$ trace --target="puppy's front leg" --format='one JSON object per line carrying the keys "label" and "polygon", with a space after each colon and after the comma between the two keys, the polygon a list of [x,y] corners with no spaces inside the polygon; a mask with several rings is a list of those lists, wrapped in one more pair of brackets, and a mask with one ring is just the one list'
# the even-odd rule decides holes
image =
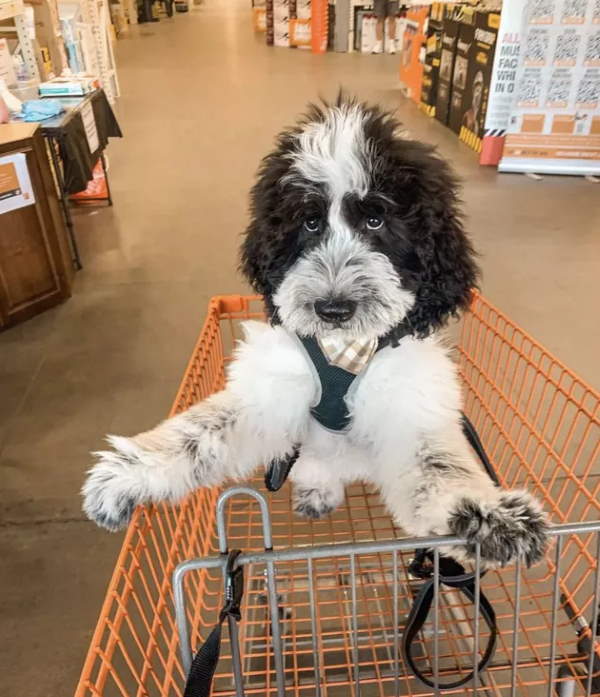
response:
{"label": "puppy's front leg", "polygon": [[169,500],[175,502],[198,487],[216,485],[229,478],[240,479],[247,477],[260,463],[285,454],[293,449],[293,445],[284,434],[267,422],[256,418],[249,406],[243,405],[229,391],[223,391],[186,411],[162,423],[155,428],[131,438],[112,436],[108,439],[113,450],[95,453],[99,460],[91,469],[82,490],[84,501],[83,507],[88,517],[109,530],[116,530],[126,525],[134,508],[139,504]]}
{"label": "puppy's front leg", "polygon": [[547,549],[548,539],[546,517],[537,501],[526,491],[507,491],[496,487],[471,454],[460,432],[439,437],[424,437],[416,451],[413,464],[403,477],[395,477],[391,469],[387,468],[388,487],[382,485],[382,493],[397,522],[410,534],[420,536],[453,534],[468,539],[465,548],[454,548],[447,551],[458,560],[473,560],[479,543],[482,563],[485,567],[504,566],[522,557],[528,566],[540,560]]}

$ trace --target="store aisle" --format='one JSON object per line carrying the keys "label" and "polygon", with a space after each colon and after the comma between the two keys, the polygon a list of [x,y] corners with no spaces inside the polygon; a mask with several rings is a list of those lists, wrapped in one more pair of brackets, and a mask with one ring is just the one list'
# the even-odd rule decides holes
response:
{"label": "store aisle", "polygon": [[82,518],[78,493],[91,450],[100,447],[105,432],[131,433],[152,425],[167,412],[211,294],[245,291],[236,269],[236,251],[246,218],[247,192],[260,156],[266,153],[278,128],[291,122],[309,99],[334,95],[341,84],[358,96],[396,108],[413,136],[439,145],[464,178],[469,227],[482,256],[484,292],[592,384],[600,385],[597,357],[600,334],[597,317],[600,210],[600,186],[580,179],[548,178],[541,182],[478,167],[474,154],[399,94],[396,57],[337,54],[314,56],[307,52],[269,48],[252,32],[249,0],[209,0],[189,14],[141,27],[117,45],[122,93],[117,112],[126,138],[108,148],[115,208],[78,212],[76,225],[85,267],[76,280],[74,297],[67,304],[0,335],[0,556],[0,621],[10,641],[0,654],[0,694],[39,697],[72,693],[121,539],[98,530]]}

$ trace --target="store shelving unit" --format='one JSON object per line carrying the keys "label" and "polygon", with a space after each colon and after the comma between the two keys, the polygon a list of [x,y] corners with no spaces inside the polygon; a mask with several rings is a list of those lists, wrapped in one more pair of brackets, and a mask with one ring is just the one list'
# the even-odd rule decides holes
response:
{"label": "store shelving unit", "polygon": [[14,25],[6,24],[0,27],[0,34],[5,33],[16,33],[18,40],[17,52],[21,53],[30,80],[39,82],[39,72],[34,49],[24,14],[25,9],[22,0],[0,0],[0,20],[4,22],[12,20]]}
{"label": "store shelving unit", "polygon": [[89,37],[84,53],[88,71],[99,76],[104,90],[112,105],[120,93],[116,64],[110,34],[110,20],[108,4],[107,0],[81,0],[82,13],[85,24],[88,28],[87,36]]}

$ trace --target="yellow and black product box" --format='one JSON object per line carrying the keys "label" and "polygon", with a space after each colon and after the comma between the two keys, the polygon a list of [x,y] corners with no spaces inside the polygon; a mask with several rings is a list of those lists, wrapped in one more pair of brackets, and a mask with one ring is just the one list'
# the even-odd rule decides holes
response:
{"label": "yellow and black product box", "polygon": [[476,11],[475,17],[473,42],[470,51],[466,84],[463,94],[461,110],[461,126],[463,126],[476,136],[482,137],[483,133],[493,67],[494,56],[497,40],[500,15],[494,12]]}
{"label": "yellow and black product box", "polygon": [[440,43],[440,64],[437,83],[437,91],[435,103],[435,116],[444,126],[448,124],[449,111],[452,86],[452,78],[456,53],[456,49],[460,25],[453,15],[453,10],[447,6],[444,13]]}
{"label": "yellow and black product box", "polygon": [[440,62],[441,44],[441,40],[443,21],[444,3],[432,3],[430,10],[427,32],[425,42],[425,49],[423,73],[421,88],[421,105],[423,109],[428,115],[433,116],[435,112]]}
{"label": "yellow and black product box", "polygon": [[461,12],[458,33],[452,79],[448,125],[455,133],[459,134],[462,126],[463,112],[463,102],[465,93],[468,89],[467,81],[472,47],[474,43],[476,12],[471,8],[463,7]]}

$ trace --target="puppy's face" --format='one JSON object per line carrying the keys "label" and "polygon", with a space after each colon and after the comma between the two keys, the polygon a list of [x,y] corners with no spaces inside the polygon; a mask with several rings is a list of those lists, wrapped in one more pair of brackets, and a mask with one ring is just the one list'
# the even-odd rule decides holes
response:
{"label": "puppy's face", "polygon": [[280,135],[275,151],[264,159],[251,198],[252,219],[242,248],[242,269],[256,290],[264,295],[268,310],[288,329],[302,335],[319,336],[336,330],[352,337],[380,337],[393,332],[403,322],[416,335],[425,335],[467,304],[477,275],[472,248],[463,231],[458,208],[456,183],[447,165],[435,155],[430,147],[399,137],[397,123],[387,114],[361,104],[341,101],[335,106],[313,107],[299,126]]}

